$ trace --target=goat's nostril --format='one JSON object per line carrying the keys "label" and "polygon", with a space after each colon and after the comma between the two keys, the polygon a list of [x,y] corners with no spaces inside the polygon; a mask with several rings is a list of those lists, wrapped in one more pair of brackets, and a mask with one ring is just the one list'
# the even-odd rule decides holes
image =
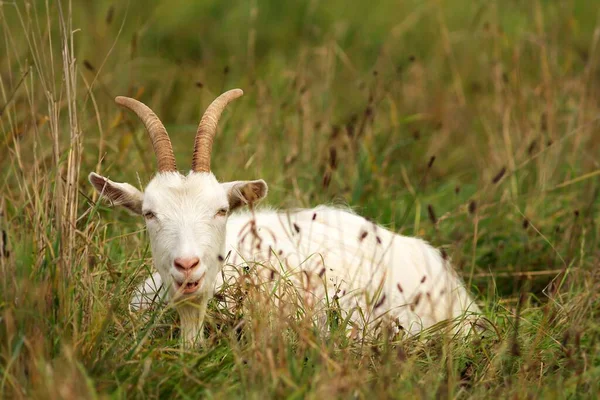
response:
{"label": "goat's nostril", "polygon": [[179,257],[174,260],[174,264],[177,269],[185,270],[189,270],[194,268],[198,266],[200,262],[199,258],[197,257],[191,258],[187,258]]}

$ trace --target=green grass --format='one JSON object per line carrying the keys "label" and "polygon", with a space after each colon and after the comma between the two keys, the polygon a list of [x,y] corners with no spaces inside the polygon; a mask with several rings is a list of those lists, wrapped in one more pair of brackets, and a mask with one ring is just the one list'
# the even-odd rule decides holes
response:
{"label": "green grass", "polygon": [[[467,398],[593,398],[600,390],[600,254],[599,250],[600,104],[600,4],[587,0],[548,1],[387,0],[352,4],[340,1],[156,2],[5,2],[0,3],[0,168],[3,176],[0,197],[0,396],[10,398],[180,397],[185,398],[365,398],[382,397]],[[326,202],[345,203],[397,232],[425,238],[450,254],[491,324],[484,336],[450,340],[428,332],[422,340],[384,337],[354,342],[343,335],[343,318],[330,309],[331,336],[319,335],[301,306],[290,316],[268,307],[268,294],[250,290],[245,306],[230,314],[212,302],[205,347],[191,352],[180,349],[176,313],[159,309],[147,319],[126,311],[130,292],[152,267],[142,221],[98,202],[85,176],[93,170],[120,181],[148,183],[155,165],[150,144],[139,122],[112,102],[116,95],[135,96],[153,108],[168,127],[181,170],[189,167],[194,131],[204,109],[217,94],[235,86],[246,92],[224,115],[216,141],[212,167],[220,180],[264,178],[270,186],[267,204],[283,207],[310,206]]]}

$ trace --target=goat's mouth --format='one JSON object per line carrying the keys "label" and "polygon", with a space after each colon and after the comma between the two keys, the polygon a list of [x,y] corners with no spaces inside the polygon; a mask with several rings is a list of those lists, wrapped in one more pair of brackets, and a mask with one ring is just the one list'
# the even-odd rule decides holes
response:
{"label": "goat's mouth", "polygon": [[183,294],[192,294],[196,292],[200,287],[204,279],[205,275],[204,274],[197,280],[186,280],[183,282],[179,282],[175,281],[174,284],[176,291]]}

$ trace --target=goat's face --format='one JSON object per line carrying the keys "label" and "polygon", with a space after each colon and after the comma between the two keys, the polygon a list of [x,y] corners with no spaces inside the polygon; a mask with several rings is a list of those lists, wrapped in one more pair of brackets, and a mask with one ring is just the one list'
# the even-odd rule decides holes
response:
{"label": "goat's face", "polygon": [[173,300],[188,297],[212,295],[215,279],[224,262],[226,224],[229,213],[246,204],[254,204],[266,195],[268,185],[262,180],[219,183],[212,173],[191,173],[185,176],[177,172],[163,172],[157,174],[149,183],[143,193],[127,183],[114,182],[94,173],[89,174],[89,180],[98,192],[116,204],[124,206],[128,211],[144,216],[151,244],[154,263]]}
{"label": "goat's face", "polygon": [[113,182],[95,173],[89,174],[89,180],[98,192],[116,204],[124,206],[131,212],[144,216],[152,248],[154,263],[173,298],[212,295],[215,278],[224,260],[225,232],[227,215],[238,207],[247,204],[252,205],[264,197],[267,191],[267,186],[264,181],[238,181],[220,184],[210,171],[210,161],[213,141],[221,113],[228,103],[244,93],[239,89],[232,89],[217,97],[206,110],[199,124],[195,140],[191,172],[185,177],[178,172],[171,143],[165,127],[153,111],[143,103],[127,97],[117,97],[115,102],[136,113],[147,129],[156,155],[159,173],[150,181],[144,194],[130,184]]}

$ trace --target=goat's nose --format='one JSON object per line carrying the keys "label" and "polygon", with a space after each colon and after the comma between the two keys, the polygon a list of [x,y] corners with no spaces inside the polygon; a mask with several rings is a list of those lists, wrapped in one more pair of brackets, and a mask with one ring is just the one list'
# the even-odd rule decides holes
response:
{"label": "goat's nose", "polygon": [[199,265],[200,261],[198,257],[191,258],[187,258],[179,257],[174,260],[174,264],[177,269],[185,271],[190,270],[194,268]]}

